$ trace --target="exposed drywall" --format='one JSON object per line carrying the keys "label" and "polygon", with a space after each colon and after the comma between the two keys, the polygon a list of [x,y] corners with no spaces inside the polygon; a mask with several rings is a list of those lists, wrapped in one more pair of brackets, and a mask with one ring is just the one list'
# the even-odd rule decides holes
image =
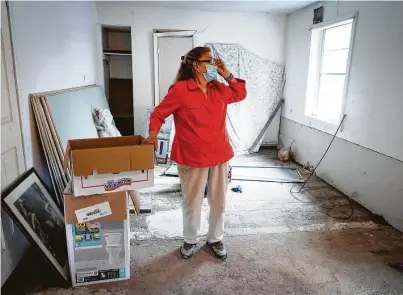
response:
{"label": "exposed drywall", "polygon": [[22,126],[26,157],[27,168],[34,166],[41,171],[46,163],[40,162],[39,151],[39,140],[36,135],[35,124],[29,101],[29,94],[34,93],[56,90],[94,84],[97,82],[97,72],[101,70],[96,57],[96,4],[92,2],[42,2],[19,1],[10,3],[11,11],[12,34],[13,36],[19,99],[22,121]]}
{"label": "exposed drywall", "polygon": [[[144,134],[146,127],[146,110],[154,105],[153,47],[153,40],[152,35],[153,29],[173,29],[198,30],[196,37],[196,45],[202,45],[208,42],[239,43],[260,56],[284,65],[284,27],[285,17],[253,13],[246,14],[238,13],[208,12],[140,7],[134,7],[127,4],[116,4],[98,3],[98,23],[105,25],[133,25],[132,36],[134,97],[135,133]],[[264,141],[277,142],[278,125],[274,121]]]}
{"label": "exposed drywall", "polygon": [[[382,215],[397,228],[403,231],[403,186],[402,182],[403,156],[403,133],[401,129],[403,125],[403,84],[401,78],[403,74],[403,17],[403,3],[393,2],[323,2],[325,21],[348,14],[359,12],[355,34],[345,110],[347,117],[341,132],[318,171],[319,175],[334,184],[345,193],[350,195],[354,192],[355,199],[375,213]],[[313,9],[323,4],[317,4],[294,13],[287,17],[285,54],[287,79],[285,89],[285,104],[282,115],[281,139],[286,145],[295,139],[293,147],[299,162],[305,163],[318,161],[330,140],[328,133],[334,133],[336,127],[312,119],[304,115],[306,84],[309,56],[310,27],[312,23]]]}

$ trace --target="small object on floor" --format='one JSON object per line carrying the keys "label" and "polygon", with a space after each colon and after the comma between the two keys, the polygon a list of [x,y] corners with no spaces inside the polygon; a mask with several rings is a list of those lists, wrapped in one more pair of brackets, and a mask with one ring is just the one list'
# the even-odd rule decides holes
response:
{"label": "small object on floor", "polygon": [[184,241],[184,245],[180,248],[180,252],[183,259],[189,259],[193,256],[196,249],[196,245],[198,244],[189,244],[185,242]]}
{"label": "small object on floor", "polygon": [[293,141],[289,147],[287,148],[283,148],[278,151],[278,157],[280,161],[287,162],[291,159],[291,150],[292,144],[293,144],[295,140],[293,140]]}
{"label": "small object on floor", "polygon": [[397,262],[395,263],[388,263],[386,264],[400,271],[403,271],[403,262]]}
{"label": "small object on floor", "polygon": [[221,241],[217,241],[219,242],[211,243],[207,242],[206,244],[213,252],[216,257],[222,260],[225,260],[227,257],[227,251],[222,242]]}
{"label": "small object on floor", "polygon": [[285,162],[289,161],[290,157],[290,150],[288,149],[283,148],[278,151],[278,159],[281,161]]}
{"label": "small object on floor", "polygon": [[242,193],[242,188],[239,184],[238,186],[231,188],[231,189],[233,192],[237,192]]}

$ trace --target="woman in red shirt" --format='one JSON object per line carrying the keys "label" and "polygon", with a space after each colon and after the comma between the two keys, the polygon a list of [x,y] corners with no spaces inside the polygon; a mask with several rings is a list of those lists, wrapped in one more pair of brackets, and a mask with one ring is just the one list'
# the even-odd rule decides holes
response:
{"label": "woman in red shirt", "polygon": [[[234,78],[221,59],[213,59],[210,49],[206,47],[196,47],[183,57],[175,82],[170,88],[167,95],[151,114],[149,128],[149,136],[143,143],[157,145],[157,136],[164,120],[173,113],[176,132],[174,137],[171,155],[171,159],[178,164],[178,170],[183,192],[183,227],[184,243],[180,251],[183,258],[188,259],[194,254],[197,242],[197,231],[200,227],[201,209],[206,183],[208,187],[208,201],[210,206],[209,229],[207,236],[207,244],[218,258],[226,260],[227,252],[223,245],[225,200],[227,186],[228,162],[234,155],[226,130],[226,112],[228,104],[242,101],[246,96],[246,86],[245,81]],[[217,81],[217,74],[221,75],[227,82],[229,86]]]}

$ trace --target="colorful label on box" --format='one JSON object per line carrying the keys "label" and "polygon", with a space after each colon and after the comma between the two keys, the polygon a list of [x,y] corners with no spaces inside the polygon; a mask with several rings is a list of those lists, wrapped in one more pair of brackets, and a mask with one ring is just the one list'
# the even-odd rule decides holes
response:
{"label": "colorful label on box", "polygon": [[113,192],[125,191],[150,187],[152,187],[154,182],[154,172],[153,168],[148,170],[139,170],[127,172],[122,172],[114,174],[109,173],[84,176],[77,176],[73,177],[73,185],[74,197],[87,196],[95,194],[101,194]]}
{"label": "colorful label on box", "polygon": [[114,180],[110,180],[105,183],[104,186],[105,191],[112,191],[117,189],[123,186],[130,186],[132,183],[132,179],[130,178],[120,178],[122,179]]}
{"label": "colorful label on box", "polygon": [[76,283],[84,283],[96,281],[109,280],[122,278],[126,278],[126,271],[125,267],[120,269],[111,269],[107,270],[91,271],[80,272],[76,273]]}
{"label": "colorful label on box", "polygon": [[73,225],[73,233],[74,249],[81,249],[98,248],[102,247],[102,235],[100,222],[88,222],[86,223],[81,223]]}

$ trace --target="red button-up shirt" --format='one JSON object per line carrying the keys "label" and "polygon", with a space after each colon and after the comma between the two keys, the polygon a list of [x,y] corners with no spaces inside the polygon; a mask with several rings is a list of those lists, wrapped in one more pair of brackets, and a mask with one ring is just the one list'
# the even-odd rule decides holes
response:
{"label": "red button-up shirt", "polygon": [[171,86],[168,93],[159,105],[155,108],[150,117],[150,121],[149,130],[159,132],[164,120],[173,113],[175,126],[175,134],[172,147],[171,155],[171,159],[179,164],[191,167],[211,167],[228,161],[235,155],[230,144],[228,135],[226,131],[226,112],[228,104],[238,102],[242,100],[246,97],[246,84],[244,80],[236,79],[236,82],[231,82],[228,86],[222,83],[215,81],[208,83],[207,97],[192,78],[190,80],[177,82]]}

